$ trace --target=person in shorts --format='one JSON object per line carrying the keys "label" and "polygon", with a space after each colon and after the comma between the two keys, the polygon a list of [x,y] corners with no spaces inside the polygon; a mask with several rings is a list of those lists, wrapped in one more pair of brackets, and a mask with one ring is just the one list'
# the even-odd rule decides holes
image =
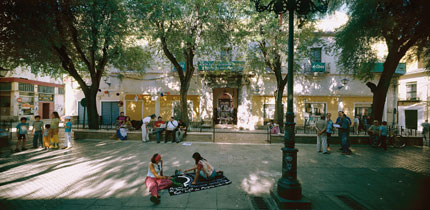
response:
{"label": "person in shorts", "polygon": [[27,123],[27,118],[23,117],[20,119],[20,123],[16,126],[17,130],[17,134],[18,142],[17,141],[15,152],[19,152],[19,148],[18,150],[22,140],[22,146],[21,150],[23,151],[27,149],[25,147],[26,136],[28,132],[29,127],[29,123]]}

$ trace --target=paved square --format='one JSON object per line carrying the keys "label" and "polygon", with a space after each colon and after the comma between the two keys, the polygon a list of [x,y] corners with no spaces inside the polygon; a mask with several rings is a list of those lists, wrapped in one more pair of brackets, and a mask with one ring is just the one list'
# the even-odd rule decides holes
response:
{"label": "paved square", "polygon": [[[7,209],[124,209],[255,209],[252,200],[253,196],[262,196],[273,210],[273,202],[270,198],[270,190],[281,175],[281,144],[264,145],[260,144],[251,145],[199,143],[194,143],[190,146],[169,143],[165,144],[143,143],[138,141],[118,142],[110,140],[84,140],[75,142],[73,150],[60,150],[47,152],[35,149],[0,157],[0,209]],[[298,176],[301,181],[304,195],[311,200],[314,209],[353,209],[354,204],[369,209],[399,209],[412,208],[414,204],[426,191],[420,191],[428,182],[430,175],[430,150],[426,147],[409,147],[401,149],[389,148],[387,152],[366,146],[353,146],[353,155],[347,156],[339,154],[337,145],[333,145],[331,154],[325,155],[315,152],[315,145],[307,144],[298,144]],[[162,153],[164,162],[165,174],[173,174],[175,169],[185,169],[193,166],[193,161],[191,157],[194,152],[199,152],[218,169],[223,170],[225,174],[233,183],[229,185],[203,191],[170,196],[166,190],[161,192],[161,205],[155,206],[149,201],[149,193],[144,183],[149,161],[153,153]],[[342,196],[353,202],[342,202]]]}

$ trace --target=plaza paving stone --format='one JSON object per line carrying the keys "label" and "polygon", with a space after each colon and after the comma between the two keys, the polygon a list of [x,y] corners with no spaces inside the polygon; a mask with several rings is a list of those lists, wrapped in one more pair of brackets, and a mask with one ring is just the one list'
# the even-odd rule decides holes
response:
{"label": "plaza paving stone", "polygon": [[[24,152],[9,154],[3,152],[0,156],[0,209],[84,209],[88,210],[133,209],[255,209],[252,202],[252,196],[262,196],[271,209],[276,209],[270,195],[270,190],[281,175],[281,144],[218,144],[193,142],[191,146],[171,143],[164,144],[144,143],[137,141],[120,142],[109,140],[81,140],[76,142],[71,150],[56,150],[47,152],[39,149],[30,149]],[[409,147],[401,149],[390,148],[386,151],[363,145],[353,145],[353,156],[344,156],[338,151],[339,145],[332,145],[332,154],[326,155],[315,152],[315,144],[297,144],[298,152],[298,176],[301,181],[304,195],[312,201],[313,209],[351,209],[337,198],[338,195],[347,195],[369,209],[424,209],[430,206],[418,206],[417,201],[426,197],[429,192],[430,166],[430,151],[428,147]],[[227,177],[232,180],[232,184],[207,190],[174,196],[170,196],[166,190],[161,191],[161,205],[154,206],[149,199],[150,195],[144,183],[150,158],[155,153],[161,153],[163,157],[165,174],[173,174],[175,170],[193,167],[192,153],[198,151],[218,169],[223,170]]]}

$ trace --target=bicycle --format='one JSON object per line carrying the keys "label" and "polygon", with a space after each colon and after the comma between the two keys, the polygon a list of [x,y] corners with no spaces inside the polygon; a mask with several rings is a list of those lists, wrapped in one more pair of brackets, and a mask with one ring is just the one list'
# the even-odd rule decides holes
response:
{"label": "bicycle", "polygon": [[406,138],[405,138],[400,134],[399,133],[397,129],[394,129],[389,131],[389,136],[387,138],[388,143],[390,143],[393,147],[398,148],[402,148],[406,146],[407,144]]}

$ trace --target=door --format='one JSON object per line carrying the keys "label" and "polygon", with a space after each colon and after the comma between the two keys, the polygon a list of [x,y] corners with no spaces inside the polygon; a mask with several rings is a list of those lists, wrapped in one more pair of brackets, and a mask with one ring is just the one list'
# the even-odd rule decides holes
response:
{"label": "door", "polygon": [[119,115],[120,114],[119,110],[118,103],[117,101],[113,102],[102,102],[102,121],[103,125],[113,125],[116,123],[116,119]]}
{"label": "door", "polygon": [[42,119],[49,119],[50,108],[50,104],[48,103],[43,103],[42,108]]}
{"label": "door", "polygon": [[416,110],[405,110],[405,124],[407,129],[417,129],[418,119],[418,111]]}
{"label": "door", "polygon": [[82,106],[80,102],[78,104],[78,118],[79,116],[78,124],[79,124],[83,125],[85,121],[85,125],[88,125],[88,117],[87,108]]}

